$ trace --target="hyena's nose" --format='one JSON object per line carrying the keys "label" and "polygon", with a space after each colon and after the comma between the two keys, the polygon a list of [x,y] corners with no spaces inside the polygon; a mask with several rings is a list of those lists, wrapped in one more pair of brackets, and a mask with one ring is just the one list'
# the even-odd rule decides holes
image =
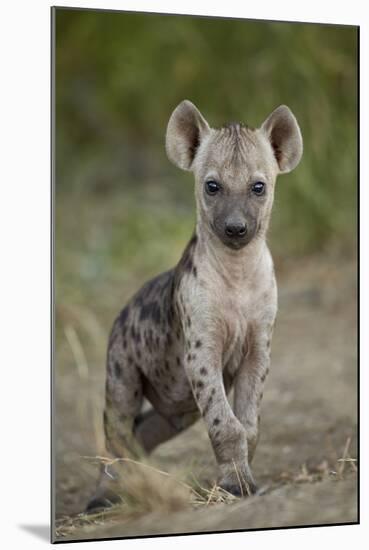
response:
{"label": "hyena's nose", "polygon": [[231,222],[226,222],[225,227],[225,232],[228,237],[241,237],[245,235],[247,231],[247,228],[245,223],[240,221],[229,221]]}

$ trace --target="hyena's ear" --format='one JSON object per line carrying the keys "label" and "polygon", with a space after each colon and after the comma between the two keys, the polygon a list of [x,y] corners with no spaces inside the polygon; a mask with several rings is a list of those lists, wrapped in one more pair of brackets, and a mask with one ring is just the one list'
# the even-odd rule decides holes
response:
{"label": "hyena's ear", "polygon": [[207,122],[195,106],[189,100],[184,100],[176,107],[171,116],[167,127],[166,138],[166,150],[169,160],[183,170],[190,170],[198,148],[205,135],[209,132],[210,128]]}
{"label": "hyena's ear", "polygon": [[300,161],[303,150],[303,144],[301,132],[299,126],[295,117],[289,108],[285,105],[281,105],[272,112],[262,125],[261,128],[266,134],[270,142],[281,173],[287,173],[294,169]]}

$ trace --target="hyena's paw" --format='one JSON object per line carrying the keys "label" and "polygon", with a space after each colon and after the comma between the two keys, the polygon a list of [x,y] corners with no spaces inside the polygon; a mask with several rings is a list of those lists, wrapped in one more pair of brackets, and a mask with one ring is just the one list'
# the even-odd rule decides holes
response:
{"label": "hyena's paw", "polygon": [[258,490],[258,488],[248,468],[245,470],[238,469],[237,473],[234,471],[228,473],[221,478],[218,483],[221,488],[235,496],[240,497],[245,497],[256,494]]}

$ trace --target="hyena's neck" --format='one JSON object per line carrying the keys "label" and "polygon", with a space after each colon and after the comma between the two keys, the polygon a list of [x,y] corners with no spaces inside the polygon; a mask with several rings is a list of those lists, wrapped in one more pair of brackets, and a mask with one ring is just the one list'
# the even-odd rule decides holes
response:
{"label": "hyena's neck", "polygon": [[264,259],[268,252],[265,238],[259,237],[255,238],[243,248],[239,250],[234,250],[227,247],[214,235],[204,231],[202,227],[196,226],[197,243],[194,252],[195,263],[205,267],[209,273],[219,277],[229,286],[244,285],[247,281],[251,282],[256,278]]}

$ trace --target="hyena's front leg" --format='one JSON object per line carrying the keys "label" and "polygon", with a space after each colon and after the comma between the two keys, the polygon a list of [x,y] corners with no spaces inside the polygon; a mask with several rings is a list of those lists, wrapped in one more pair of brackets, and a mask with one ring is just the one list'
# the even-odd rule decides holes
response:
{"label": "hyena's front leg", "polygon": [[185,362],[185,368],[200,412],[206,424],[207,429],[221,474],[218,484],[235,495],[245,495],[256,491],[256,486],[248,462],[248,455],[246,430],[233,412],[226,395],[223,382],[221,359],[221,353],[215,351],[213,346],[203,344],[200,339],[189,340]]}
{"label": "hyena's front leg", "polygon": [[234,384],[234,410],[235,414],[246,430],[248,445],[248,459],[251,464],[258,440],[259,434],[260,412],[260,408],[266,378],[269,372],[270,364],[270,356],[272,329],[272,323],[267,323],[253,324],[249,329],[247,338],[248,346],[247,354],[244,359],[235,377]]}

